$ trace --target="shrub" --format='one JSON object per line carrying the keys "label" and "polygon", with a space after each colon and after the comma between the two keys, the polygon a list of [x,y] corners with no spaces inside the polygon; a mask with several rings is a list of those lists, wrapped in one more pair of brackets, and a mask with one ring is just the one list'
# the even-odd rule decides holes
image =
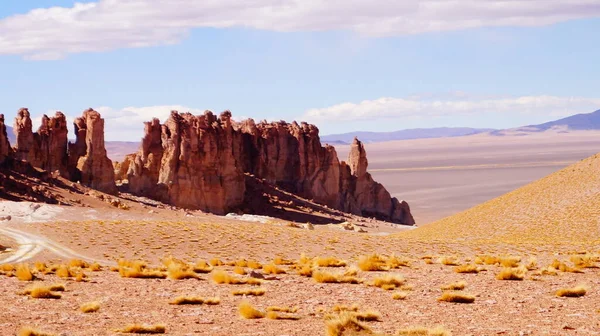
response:
{"label": "shrub", "polygon": [[253,289],[244,289],[236,290],[232,291],[232,294],[237,296],[244,295],[261,296],[265,294],[266,292],[266,290],[262,288],[257,288]]}
{"label": "shrub", "polygon": [[385,271],[390,270],[386,263],[385,259],[378,255],[374,254],[369,256],[361,256],[358,261],[358,267],[363,271]]}
{"label": "shrub", "polygon": [[456,282],[445,285],[440,288],[443,290],[463,290],[466,286],[466,282],[464,281],[459,281],[461,282]]}
{"label": "shrub", "polygon": [[342,260],[338,259],[334,257],[318,257],[314,259],[315,264],[320,267],[342,267],[346,266],[346,262]]}
{"label": "shrub", "polygon": [[41,331],[28,327],[24,327],[19,331],[18,336],[53,336],[53,334],[48,333]]}
{"label": "shrub", "polygon": [[401,286],[405,283],[405,280],[401,275],[397,274],[389,274],[379,277],[375,278],[371,284],[372,285],[387,290],[391,290]]}
{"label": "shrub", "polygon": [[373,333],[368,327],[359,322],[353,313],[348,312],[344,312],[334,317],[331,317],[326,320],[326,332],[327,336],[337,336],[352,335],[356,336],[361,335],[372,335]]}
{"label": "shrub", "polygon": [[90,302],[83,304],[80,308],[80,310],[84,313],[88,313],[97,312],[100,308],[100,303],[96,301],[92,302]]}
{"label": "shrub", "polygon": [[286,273],[285,270],[284,270],[280,268],[275,264],[267,264],[263,266],[263,272],[267,274],[284,274]]}
{"label": "shrub", "polygon": [[244,300],[239,303],[238,309],[240,316],[246,319],[257,319],[264,318],[266,314],[262,312],[252,306],[249,302]]}
{"label": "shrub", "polygon": [[514,268],[512,267],[506,267],[501,270],[500,273],[497,274],[496,279],[501,280],[523,280],[527,271],[527,269],[523,266],[522,266]]}
{"label": "shrub", "polygon": [[340,274],[336,274],[320,270],[315,270],[312,274],[312,278],[319,283],[346,283],[357,284],[361,282],[360,280],[354,277],[350,276],[345,276]]}
{"label": "shrub", "polygon": [[166,326],[162,324],[154,325],[146,325],[134,324],[128,326],[123,329],[115,331],[122,333],[126,333],[147,334],[164,334],[166,331]]}
{"label": "shrub", "polygon": [[195,297],[193,296],[189,297],[181,296],[176,298],[169,302],[169,304],[174,305],[216,305],[220,303],[220,299],[218,298],[209,298]]}
{"label": "shrub", "polygon": [[17,278],[18,279],[22,281],[33,281],[34,277],[32,273],[27,264],[18,264],[16,268],[16,272],[15,274]]}
{"label": "shrub", "polygon": [[440,301],[458,303],[472,303],[475,301],[475,297],[472,295],[467,294],[460,292],[444,292],[440,298],[438,298],[438,301]]}
{"label": "shrub", "polygon": [[478,266],[474,264],[463,264],[465,265],[458,266],[454,268],[454,271],[457,273],[469,273],[476,274],[480,271]]}
{"label": "shrub", "polygon": [[583,296],[587,293],[587,289],[584,285],[580,285],[573,288],[568,288],[560,289],[556,292],[556,296],[561,297],[579,297]]}
{"label": "shrub", "polygon": [[51,299],[60,299],[62,295],[54,293],[53,293],[51,286],[35,285],[29,289],[29,294],[32,298]]}

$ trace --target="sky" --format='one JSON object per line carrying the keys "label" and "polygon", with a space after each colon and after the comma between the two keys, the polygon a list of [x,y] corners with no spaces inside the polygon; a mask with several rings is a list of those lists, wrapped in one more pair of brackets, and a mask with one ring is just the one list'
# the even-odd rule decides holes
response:
{"label": "sky", "polygon": [[0,2],[0,109],[10,126],[19,107],[28,107],[36,125],[43,114],[52,115],[60,109],[71,119],[91,106],[106,118],[106,140],[139,141],[143,132],[142,122],[158,116],[163,121],[172,110],[199,114],[208,109],[216,113],[230,109],[235,119],[306,121],[316,124],[323,134],[357,131],[391,131],[410,128],[453,127],[507,128],[543,122],[578,113],[591,113],[600,107],[600,0],[416,0],[410,1],[360,0],[129,0],[69,1],[30,0]]}

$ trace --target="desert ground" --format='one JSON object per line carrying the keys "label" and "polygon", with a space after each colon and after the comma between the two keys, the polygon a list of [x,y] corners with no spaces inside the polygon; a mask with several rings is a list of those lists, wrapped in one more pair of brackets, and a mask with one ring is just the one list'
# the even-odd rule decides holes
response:
{"label": "desert ground", "polygon": [[[423,225],[457,213],[513,190],[594,154],[600,151],[600,131],[574,131],[564,132],[548,131],[537,133],[522,133],[512,134],[508,131],[505,136],[495,136],[484,134],[463,137],[409,140],[365,144],[369,162],[369,169],[375,180],[383,184],[392,195],[408,202],[418,225]],[[335,145],[339,158],[343,160],[348,156],[349,146]]]}
{"label": "desert ground", "polygon": [[[371,172],[396,195],[410,202],[417,221],[426,222],[453,215],[416,229],[351,216],[335,218],[340,224],[310,225],[272,218],[218,216],[195,211],[187,211],[129,195],[116,198],[76,185],[64,190],[44,186],[70,205],[55,205],[5,201],[0,203],[0,315],[1,335],[119,335],[142,330],[181,335],[600,335],[600,211],[600,156],[584,158],[598,152],[598,134],[585,133],[496,138],[485,136],[368,145]],[[535,182],[527,184],[572,162],[578,163]],[[495,199],[489,200],[523,183],[528,185]],[[183,296],[191,304],[174,304]],[[481,202],[472,209],[454,214]],[[316,207],[314,213],[327,212]]]}

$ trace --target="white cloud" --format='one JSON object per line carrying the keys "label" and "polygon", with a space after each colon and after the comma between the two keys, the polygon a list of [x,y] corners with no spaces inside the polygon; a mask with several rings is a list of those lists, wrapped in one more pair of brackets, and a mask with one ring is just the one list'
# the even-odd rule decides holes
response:
{"label": "white cloud", "polygon": [[385,97],[373,100],[367,100],[357,103],[346,102],[328,107],[311,109],[304,113],[303,118],[312,122],[370,120],[380,118],[417,118],[448,117],[460,115],[468,115],[496,113],[527,114],[561,117],[579,113],[588,113],[600,108],[600,98],[565,97],[547,96],[532,96],[497,98],[469,98],[467,94],[462,94],[445,100],[418,99],[420,97],[400,98]]}
{"label": "white cloud", "polygon": [[178,43],[194,28],[205,27],[221,28],[242,27],[282,32],[301,31],[347,30],[368,36],[392,36],[492,26],[541,26],[573,19],[600,16],[600,0],[418,0],[402,1],[380,0],[186,0],[101,0],[96,3],[77,3],[71,8],[57,7],[33,10],[25,14],[12,16],[0,19],[0,55],[21,55],[30,60],[59,59],[73,53],[106,51],[121,48],[135,48]]}

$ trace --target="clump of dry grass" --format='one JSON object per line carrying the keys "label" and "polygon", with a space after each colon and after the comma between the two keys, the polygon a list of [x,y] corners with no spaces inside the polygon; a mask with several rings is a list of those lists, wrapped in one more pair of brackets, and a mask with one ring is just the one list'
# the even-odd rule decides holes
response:
{"label": "clump of dry grass", "polygon": [[169,279],[177,280],[188,279],[198,279],[199,277],[188,265],[184,264],[171,263],[168,267],[167,274]]}
{"label": "clump of dry grass", "polygon": [[381,315],[379,312],[372,310],[369,310],[365,311],[358,311],[354,313],[355,317],[360,321],[366,322],[381,321]]}
{"label": "clump of dry grass", "polygon": [[4,264],[0,265],[0,271],[8,272],[12,272],[15,271],[16,267],[12,264]]}
{"label": "clump of dry grass", "polygon": [[260,311],[251,305],[248,301],[244,300],[243,302],[242,300],[238,306],[238,309],[240,316],[246,319],[258,319],[263,318],[265,317],[265,313],[261,311]]}
{"label": "clump of dry grass", "polygon": [[458,281],[460,282],[455,282],[445,285],[440,288],[443,290],[463,290],[466,286],[466,282],[464,281]]}
{"label": "clump of dry grass", "polygon": [[410,267],[410,261],[408,258],[397,256],[393,254],[391,256],[387,258],[386,263],[387,266],[392,269],[396,268],[405,267]]}
{"label": "clump of dry grass", "polygon": [[215,283],[220,284],[234,284],[238,285],[238,284],[261,285],[262,281],[258,279],[252,278],[243,279],[232,276],[221,270],[214,270],[211,274],[212,279]]}
{"label": "clump of dry grass", "polygon": [[382,256],[375,254],[368,256],[360,256],[357,264],[361,271],[385,271],[389,270],[389,266],[387,266],[386,261]]}
{"label": "clump of dry grass", "polygon": [[506,267],[501,270],[500,273],[497,274],[496,279],[501,280],[523,280],[527,271],[527,269],[523,266],[519,266],[521,267]]}
{"label": "clump of dry grass", "polygon": [[133,324],[119,330],[116,330],[116,332],[124,333],[147,334],[162,334],[166,333],[166,326],[162,324],[152,325],[147,325]]}
{"label": "clump of dry grass", "polygon": [[294,315],[287,314],[274,311],[268,311],[266,314],[266,318],[270,319],[279,320],[299,320],[302,318],[301,317]]}
{"label": "clump of dry grass", "polygon": [[535,256],[531,256],[533,257],[530,257],[525,265],[525,268],[527,268],[527,270],[534,270],[538,268],[537,258]]}
{"label": "clump of dry grass", "polygon": [[252,260],[248,260],[247,264],[247,268],[248,267],[252,269],[261,269],[262,267],[262,266],[258,261]]}
{"label": "clump of dry grass", "polygon": [[209,265],[205,260],[200,260],[194,265],[193,270],[194,272],[199,273],[209,273],[214,270],[213,266]]}
{"label": "clump of dry grass", "polygon": [[408,294],[408,292],[404,291],[398,291],[393,293],[392,294],[392,299],[397,300],[403,300],[407,298]]}
{"label": "clump of dry grass", "polygon": [[[57,291],[64,292],[66,289],[64,284],[60,284],[56,283],[58,284],[52,284],[45,287],[50,291],[55,292]],[[44,286],[40,284],[36,284],[31,286],[26,287],[22,293],[20,294],[25,295],[30,295],[33,289],[37,287]]]}
{"label": "clump of dry grass", "polygon": [[232,291],[232,295],[240,296],[244,295],[255,296],[261,296],[265,294],[266,292],[267,291],[263,288],[259,288],[251,289],[253,288],[250,288],[246,289],[241,289]]}
{"label": "clump of dry grass", "polygon": [[459,292],[447,291],[449,292],[444,292],[440,298],[438,298],[438,301],[457,303],[472,303],[475,301],[475,297],[472,295],[460,292]]}
{"label": "clump of dry grass", "polygon": [[561,297],[579,297],[583,296],[587,293],[587,289],[585,285],[580,285],[573,288],[566,288],[560,289],[556,292],[556,296]]}
{"label": "clump of dry grass", "polygon": [[405,284],[405,278],[399,274],[387,274],[382,276],[374,278],[370,285],[377,287],[387,290],[392,290]]}
{"label": "clump of dry grass", "polygon": [[270,311],[280,312],[287,313],[295,313],[299,310],[298,309],[297,307],[286,307],[274,306],[270,306],[265,310]]}
{"label": "clump of dry grass", "polygon": [[61,295],[53,292],[53,289],[57,289],[57,287],[47,286],[46,286],[39,284],[40,285],[35,285],[29,288],[24,291],[29,293],[30,297],[34,298],[47,299],[60,299]]}
{"label": "clump of dry grass", "polygon": [[275,264],[265,264],[262,269],[264,273],[269,274],[284,274],[287,272],[281,268],[280,268]]}
{"label": "clump of dry grass", "polygon": [[316,282],[321,283],[344,283],[357,284],[362,282],[355,277],[351,276],[346,276],[342,274],[336,274],[321,270],[314,270],[312,273],[312,277]]}
{"label": "clump of dry grass", "polygon": [[297,271],[298,275],[304,276],[307,277],[311,277],[313,273],[313,267],[309,264],[308,264],[301,266]]}
{"label": "clump of dry grass", "polygon": [[341,336],[350,335],[354,336],[367,335],[374,335],[370,328],[360,322],[356,317],[354,313],[350,312],[343,312],[334,316],[326,316],[326,332],[327,336]]}
{"label": "clump of dry grass", "polygon": [[33,281],[35,277],[34,276],[29,267],[27,264],[18,264],[16,267],[15,276],[21,281]]}
{"label": "clump of dry grass", "polygon": [[587,254],[579,255],[572,255],[570,256],[570,260],[576,267],[583,268],[597,268],[599,267],[595,263],[600,260],[599,256],[589,254],[585,253]]}
{"label": "clump of dry grass", "polygon": [[316,257],[314,260],[315,265],[319,267],[343,267],[347,265],[345,261],[338,259],[334,257]]}
{"label": "clump of dry grass", "polygon": [[293,265],[294,263],[293,261],[289,260],[283,258],[278,256],[279,257],[274,258],[273,260],[273,264],[278,265]]}
{"label": "clump of dry grass", "polygon": [[82,305],[81,304],[80,310],[84,313],[88,313],[97,312],[100,308],[100,303],[96,301],[92,302],[89,302]]}
{"label": "clump of dry grass", "polygon": [[213,266],[222,266],[223,264],[223,263],[220,259],[216,258],[214,258],[210,260],[210,265]]}
{"label": "clump of dry grass", "polygon": [[423,327],[410,327],[403,329],[399,330],[396,335],[401,336],[452,336],[452,333],[446,329],[442,327],[436,327],[432,329]]}
{"label": "clump of dry grass", "polygon": [[82,260],[78,259],[72,259],[71,261],[70,259],[68,266],[71,267],[88,268],[89,266],[90,265],[86,262]]}
{"label": "clump of dry grass", "polygon": [[474,264],[463,264],[465,265],[458,266],[454,268],[454,271],[457,273],[469,273],[476,274],[480,272],[480,270],[478,266]]}
{"label": "clump of dry grass", "polygon": [[95,262],[91,264],[90,263],[89,269],[90,271],[97,272],[102,270],[102,266],[99,263]]}
{"label": "clump of dry grass", "polygon": [[220,303],[220,298],[207,298],[191,296],[181,296],[176,298],[169,302],[169,304],[174,305],[216,305]]}
{"label": "clump of dry grass", "polygon": [[167,275],[165,272],[157,270],[145,269],[140,270],[127,268],[119,268],[119,274],[124,278],[141,278],[145,279],[152,278],[156,278],[163,279],[167,277]]}
{"label": "clump of dry grass", "polygon": [[233,270],[233,272],[239,275],[246,275],[247,273],[245,269],[243,267],[239,266],[235,266]]}
{"label": "clump of dry grass", "polygon": [[438,259],[438,261],[439,263],[444,265],[451,266],[457,266],[460,264],[457,258],[456,257],[448,256],[443,256]]}
{"label": "clump of dry grass", "polygon": [[556,259],[554,259],[551,265],[551,267],[561,271],[562,272],[579,273],[583,273],[583,271],[577,268],[575,268],[571,267],[560,261]]}
{"label": "clump of dry grass", "polygon": [[39,330],[28,327],[24,327],[22,328],[21,328],[18,334],[18,336],[54,336],[54,334],[47,333]]}

